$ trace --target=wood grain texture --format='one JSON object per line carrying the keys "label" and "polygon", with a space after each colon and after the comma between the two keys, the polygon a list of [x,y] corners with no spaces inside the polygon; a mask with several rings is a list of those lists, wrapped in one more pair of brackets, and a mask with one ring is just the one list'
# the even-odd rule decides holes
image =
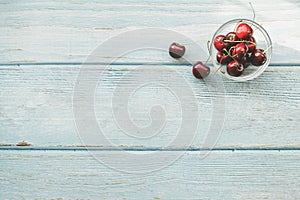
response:
{"label": "wood grain texture", "polygon": [[[247,1],[220,0],[186,1],[181,0],[111,1],[107,0],[91,1],[84,0],[42,1],[37,0],[19,1],[1,0],[0,6],[0,199],[142,199],[271,199],[300,199],[300,150],[300,56],[300,25],[299,0],[253,1],[257,21],[268,31],[273,41],[273,54],[272,65],[260,78],[244,83],[233,82],[218,76],[218,84],[210,84],[194,79],[191,73],[191,66],[172,60],[166,52],[150,51],[136,51],[118,58],[112,52],[118,45],[111,45],[104,54],[100,54],[98,59],[104,65],[90,66],[84,69],[92,74],[103,75],[93,94],[95,118],[109,144],[91,137],[91,142],[85,143],[79,138],[91,132],[85,131],[78,134],[73,112],[74,88],[82,83],[95,81],[88,76],[75,83],[82,64],[97,46],[112,37],[131,30],[150,27],[165,28],[185,35],[195,41],[202,49],[206,50],[206,43],[221,24],[233,18],[252,18],[252,12]],[[182,121],[182,105],[191,112],[199,108],[197,130],[177,135]],[[203,147],[209,128],[219,125],[224,122],[220,137],[215,137],[217,143],[210,155]],[[161,130],[143,129],[147,131],[125,131],[120,124],[131,124],[143,128],[161,121],[157,106],[161,106],[165,114],[165,120]],[[28,147],[2,146],[16,143],[24,140],[34,145]],[[91,101],[82,90],[78,91],[80,102],[84,104]],[[130,118],[115,114],[124,108],[128,109]],[[195,134],[194,140],[190,141],[189,150],[185,151],[187,136]],[[162,35],[156,42],[169,42],[170,35]],[[126,89],[138,85],[131,92],[126,103]],[[164,79],[178,90],[159,84]],[[106,68],[104,64],[116,57],[115,64]],[[225,100],[224,104],[216,106],[213,99]],[[155,82],[148,82],[150,74],[158,76]],[[89,113],[83,116],[87,122],[94,117]],[[185,44],[188,50],[194,51],[190,43]],[[95,145],[99,145],[85,150],[84,145]],[[168,76],[173,72],[179,73],[179,77]],[[137,84],[140,79],[145,80],[146,85]],[[195,60],[202,60],[208,55],[201,55]],[[180,139],[174,146],[169,143],[176,139]],[[223,85],[224,91],[213,91]],[[175,92],[190,90],[194,93]],[[144,170],[153,173],[138,173]],[[214,110],[221,111],[214,116]],[[193,106],[193,98],[198,106]],[[88,123],[85,130],[90,130]],[[172,158],[177,158],[171,165]]]}
{"label": "wood grain texture", "polygon": [[[91,156],[88,152],[56,151],[31,151],[27,152],[13,151],[1,151],[0,158],[0,193],[1,199],[54,199],[58,198],[73,199],[138,199],[142,198],[147,199],[296,199],[300,198],[299,186],[300,168],[300,156],[299,151],[257,151],[213,152],[204,159],[199,159],[198,152],[187,152],[173,164],[153,173],[143,174],[126,174],[106,167]],[[119,152],[101,152],[107,156],[114,156]],[[131,168],[141,165],[144,163],[132,163]]]}
{"label": "wood grain texture", "polygon": [[[275,146],[299,146],[300,142],[299,132],[300,128],[299,118],[300,114],[299,106],[300,100],[300,68],[296,66],[290,67],[269,67],[263,75],[255,80],[244,83],[238,83],[225,79],[221,79],[224,85],[225,91],[217,93],[211,92],[205,82],[197,80],[191,75],[191,66],[148,66],[151,70],[142,72],[136,70],[143,66],[116,65],[106,68],[102,66],[86,69],[93,73],[103,72],[104,74],[95,92],[95,114],[104,135],[111,141],[113,146],[164,147],[177,136],[181,121],[181,105],[188,105],[192,97],[197,99],[200,119],[195,139],[191,146],[201,147],[212,122],[213,98],[224,98],[227,102],[220,109],[224,108],[225,116],[223,128],[218,142],[217,147],[231,146],[236,147]],[[83,145],[76,130],[72,106],[73,92],[80,66],[56,66],[24,66],[1,66],[0,75],[0,117],[0,143],[15,144],[23,140],[38,146],[75,145]],[[146,73],[157,73],[157,81],[174,71],[182,75],[183,80],[188,84],[195,95],[189,96],[184,96],[185,102],[179,102],[170,89],[151,83],[134,91],[128,102],[128,108],[131,119],[138,126],[146,126],[150,119],[149,112],[154,105],[161,105],[166,111],[166,123],[158,135],[145,139],[138,139],[143,134],[133,136],[121,130],[116,123],[116,118],[113,114],[113,106],[112,100],[115,95],[123,95],[115,92],[116,88],[129,88],[137,80],[127,74],[130,73],[139,77],[146,77]],[[178,88],[184,90],[184,84],[171,76],[168,80]],[[86,77],[83,81],[89,81],[89,77]]]}
{"label": "wood grain texture", "polygon": [[[182,1],[142,1],[132,0],[128,2],[103,0],[99,1],[40,1],[32,0],[23,2],[5,0],[0,2],[0,63],[73,62],[83,62],[92,51],[105,40],[120,33],[138,28],[150,27],[165,28],[173,30],[183,34],[196,41],[206,51],[206,40],[210,40],[216,29],[226,21],[236,18],[252,18],[252,11],[247,1],[218,0],[210,1],[206,0],[200,2],[195,0],[186,2]],[[271,36],[274,44],[274,55],[271,63],[292,64],[300,64],[299,56],[300,46],[299,40],[300,30],[294,27],[300,27],[299,2],[290,0],[263,1],[253,0],[253,4],[255,9],[257,22],[262,24]],[[137,55],[137,57],[128,57],[122,58],[124,62],[132,62],[136,61],[149,62],[151,56]],[[172,61],[167,55],[162,54],[151,59],[157,60]],[[166,40],[168,36],[161,36],[161,40]],[[107,59],[103,57],[103,62]]]}

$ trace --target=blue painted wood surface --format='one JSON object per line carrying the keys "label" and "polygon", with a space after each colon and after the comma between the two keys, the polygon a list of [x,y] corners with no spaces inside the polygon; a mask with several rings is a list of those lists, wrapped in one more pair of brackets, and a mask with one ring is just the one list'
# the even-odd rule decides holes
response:
{"label": "blue painted wood surface", "polygon": [[[208,87],[204,82],[196,80],[191,74],[191,66],[169,66],[169,70],[161,71],[160,76],[167,76],[172,69],[183,75],[195,92],[202,121],[199,126],[192,146],[199,147],[203,142],[212,119],[211,114],[213,107],[211,101],[214,96],[226,97],[225,111],[226,115],[222,133],[217,144],[218,147],[227,146],[245,147],[266,146],[300,146],[300,140],[299,130],[300,102],[300,68],[296,66],[269,67],[262,76],[250,82],[238,83],[223,79],[225,89],[223,93],[215,94],[208,91]],[[8,144],[14,144],[24,140],[36,146],[77,145],[84,145],[80,140],[74,119],[72,104],[73,91],[80,66],[53,65],[49,66],[24,66],[2,66],[0,73],[2,93],[1,103],[1,143]],[[105,136],[116,145],[129,146],[159,147],[167,144],[176,137],[181,121],[180,111],[182,102],[178,102],[173,94],[168,93],[164,88],[158,88],[154,91],[147,87],[139,91],[135,95],[141,98],[131,98],[128,108],[134,121],[139,125],[143,125],[149,122],[148,114],[152,106],[157,104],[159,99],[162,105],[172,105],[166,108],[168,122],[160,134],[150,139],[144,140],[126,135],[117,125],[113,116],[112,97],[121,80],[123,86],[130,86],[135,79],[127,79],[122,76],[129,71],[133,71],[137,66],[112,66],[113,71],[108,71],[102,85],[97,88],[95,95],[95,108],[96,116]],[[184,89],[182,83],[174,83],[176,87]],[[157,70],[160,66],[149,66]],[[187,100],[194,96],[187,96]]]}
{"label": "blue painted wood surface", "polygon": [[[103,0],[99,1],[39,1],[33,0],[21,2],[13,2],[5,0],[1,2],[0,39],[0,63],[30,62],[28,63],[43,62],[81,62],[101,43],[109,38],[125,31],[146,27],[152,27],[165,28],[180,32],[196,41],[202,48],[206,50],[206,43],[220,25],[231,19],[238,18],[252,18],[252,11],[248,3],[244,1],[220,0],[211,1],[207,0],[199,2],[195,0],[186,2],[182,1],[145,1],[141,2],[136,0],[127,2]],[[276,0],[260,1],[252,1],[256,14],[256,21],[264,26],[270,35],[274,43],[274,50],[273,63],[300,63],[299,52],[299,40],[300,30],[294,27],[299,27],[299,1]],[[125,61],[138,61],[148,62],[149,55],[140,55],[141,58],[124,58]],[[167,56],[159,55],[151,59],[173,61]]]}
{"label": "blue painted wood surface", "polygon": [[[256,20],[268,31],[273,41],[273,57],[270,66],[263,75],[252,81],[244,83],[233,82],[222,78],[225,89],[224,93],[213,93],[208,91],[208,85],[193,78],[191,74],[191,66],[173,60],[164,52],[150,51],[136,52],[117,58],[117,62],[105,71],[106,77],[95,93],[95,105],[96,117],[111,145],[101,144],[93,151],[82,151],[85,145],[93,145],[82,142],[76,130],[72,106],[74,88],[81,64],[96,47],[111,37],[130,30],[148,27],[166,28],[183,34],[195,41],[205,51],[207,42],[220,25],[233,18],[252,18],[252,12],[248,2],[227,0],[181,1],[110,1],[106,0],[92,1],[83,0],[79,1],[16,1],[2,0],[0,4],[0,193],[0,199],[195,199],[300,199],[299,183],[300,171],[299,167],[300,127],[300,28],[300,4],[298,0],[252,1],[256,14]],[[169,120],[160,134],[146,140],[124,134],[115,123],[112,113],[111,98],[115,88],[122,84],[125,88],[134,83],[134,79],[121,77],[127,73],[135,73],[135,69],[144,65],[159,70],[166,66],[170,69],[159,71],[162,78],[175,69],[182,76],[194,91],[203,123],[199,123],[195,138],[186,153],[180,142],[169,148],[168,143],[175,138],[180,122],[180,106],[176,98],[158,86],[151,87],[138,91],[128,104],[133,122],[143,127],[149,123],[149,111],[152,106],[161,103],[167,111]],[[214,97],[225,99],[225,122],[220,136],[212,152],[206,155],[203,145],[212,115]],[[129,155],[138,154],[151,155],[158,152],[180,155],[172,164],[167,164],[168,158],[162,156],[152,160],[128,162]],[[150,173],[138,173],[143,166],[153,169],[164,164],[163,169]],[[23,140],[33,145],[31,150],[23,150],[30,147],[5,146],[16,144]],[[101,71],[113,55],[98,56],[104,65],[96,70]],[[95,156],[95,151],[101,158],[120,169],[112,169]],[[125,173],[119,171],[126,170],[137,169],[137,173]],[[185,90],[183,83],[175,82],[176,87]],[[185,98],[188,103],[193,96],[186,95]],[[167,35],[161,37],[161,41],[169,40]],[[122,153],[126,150],[130,152],[125,157]],[[111,46],[112,51],[117,46]]]}
{"label": "blue painted wood surface", "polygon": [[[0,197],[6,197],[10,199],[43,199],[138,199],[237,199],[299,199],[299,164],[300,156],[299,151],[258,151],[213,152],[205,159],[199,159],[199,152],[188,152],[176,162],[162,170],[146,174],[131,174],[119,172],[104,166],[96,160],[87,152],[35,151],[24,152],[15,151],[1,151],[0,158],[0,174],[1,180]],[[101,152],[109,157],[118,152]],[[143,163],[132,163],[131,167],[133,168]]]}

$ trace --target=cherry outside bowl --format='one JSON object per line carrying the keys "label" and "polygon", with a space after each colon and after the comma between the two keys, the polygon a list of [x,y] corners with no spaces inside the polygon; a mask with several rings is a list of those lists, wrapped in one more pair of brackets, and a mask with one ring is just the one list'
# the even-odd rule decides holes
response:
{"label": "cherry outside bowl", "polygon": [[235,31],[236,26],[241,22],[246,23],[252,27],[253,31],[253,37],[255,38],[256,42],[256,48],[266,50],[265,54],[266,52],[267,59],[265,63],[259,67],[251,65],[245,69],[242,75],[238,77],[235,77],[228,74],[226,70],[226,65],[222,65],[222,68],[225,73],[224,75],[228,78],[232,80],[239,81],[245,81],[253,79],[257,77],[263,73],[270,63],[272,54],[272,42],[266,30],[260,25],[259,24],[248,19],[234,19],[225,23],[219,27],[215,33],[211,41],[212,41],[210,45],[210,54],[215,69],[216,71],[219,67],[220,69],[220,65],[217,61],[216,56],[218,52],[218,50],[214,47],[213,42],[215,37],[219,35],[225,35],[230,32]]}

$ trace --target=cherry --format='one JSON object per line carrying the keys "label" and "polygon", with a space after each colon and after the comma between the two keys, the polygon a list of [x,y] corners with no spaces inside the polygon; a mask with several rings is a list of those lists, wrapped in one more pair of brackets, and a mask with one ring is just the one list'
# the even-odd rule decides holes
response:
{"label": "cherry", "polygon": [[262,65],[266,62],[267,58],[265,53],[264,50],[260,49],[255,49],[251,55],[251,58],[250,58],[252,65],[256,66],[260,66]]}
{"label": "cherry", "polygon": [[244,70],[244,66],[237,61],[235,60],[232,61],[228,64],[226,70],[227,68],[227,73],[232,76],[238,77],[238,76],[242,75],[242,74]]}
{"label": "cherry", "polygon": [[198,61],[200,62],[196,62],[193,67],[192,71],[194,76],[199,79],[202,79],[206,77],[210,74],[210,68],[202,63],[203,62]]}
{"label": "cherry", "polygon": [[232,53],[232,57],[235,59],[240,60],[247,54],[248,49],[247,45],[244,44],[244,43],[241,43],[237,44],[234,48]]}
{"label": "cherry", "polygon": [[228,46],[232,46],[235,45],[236,42],[240,40],[239,39],[236,34],[235,32],[229,32],[225,37],[226,42],[230,45]]}
{"label": "cherry", "polygon": [[223,53],[224,52],[219,51],[217,54],[216,58],[219,63],[222,64],[226,64],[230,62],[232,60],[230,56]]}
{"label": "cherry", "polygon": [[169,55],[172,57],[178,59],[176,58],[180,58],[184,55],[185,51],[185,47],[184,46],[174,42],[170,45],[169,50]]}
{"label": "cherry", "polygon": [[240,23],[237,27],[236,30],[236,34],[239,39],[248,39],[252,36],[253,32],[253,30],[248,24],[244,23]]}
{"label": "cherry", "polygon": [[226,50],[229,46],[229,44],[225,42],[224,43],[225,36],[223,35],[219,35],[217,36],[216,36],[214,40],[214,44],[215,48],[219,51],[221,51],[225,48]]}
{"label": "cherry", "polygon": [[248,44],[247,42],[248,52],[253,52],[256,48],[256,42],[254,37],[250,37]]}
{"label": "cherry", "polygon": [[246,67],[250,66],[251,62],[250,56],[252,55],[249,54],[247,54],[243,57],[242,58],[239,62],[245,67],[243,68],[248,68]]}

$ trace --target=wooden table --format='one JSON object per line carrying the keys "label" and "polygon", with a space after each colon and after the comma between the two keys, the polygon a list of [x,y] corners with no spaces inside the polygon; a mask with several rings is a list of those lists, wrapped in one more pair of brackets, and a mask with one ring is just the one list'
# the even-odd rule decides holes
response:
{"label": "wooden table", "polygon": [[[300,199],[300,28],[300,4],[298,0],[252,1],[256,14],[256,19],[269,33],[273,42],[273,55],[270,67],[257,79],[242,83],[231,81],[219,75],[214,76],[222,82],[223,90],[219,93],[211,92],[209,83],[197,80],[191,75],[191,65],[171,59],[166,51],[148,50],[134,51],[117,58],[112,65],[107,66],[114,56],[109,54],[119,45],[108,46],[108,51],[98,55],[99,62],[84,69],[93,73],[104,72],[105,76],[97,85],[93,98],[94,116],[84,115],[87,122],[79,127],[73,111],[81,108],[74,108],[74,88],[82,82],[90,82],[89,77],[77,78],[87,57],[104,42],[127,32],[153,27],[176,32],[188,37],[205,50],[207,41],[221,24],[233,18],[252,18],[252,12],[248,2],[227,0],[201,1],[141,1],[132,0],[128,2],[103,0],[97,1],[17,1],[2,0],[0,4],[0,144],[0,199],[199,199]],[[136,84],[136,79],[125,75],[130,73],[138,77],[155,72],[162,80],[165,76],[179,91],[192,90],[194,95],[188,96],[183,92],[179,98],[169,89],[145,79],[146,84],[136,90],[125,104],[121,99],[128,94],[116,92],[119,86],[123,90]],[[161,105],[165,112],[166,122],[156,135],[143,137],[143,132],[127,133],[119,123],[129,123],[125,115],[116,115],[125,106],[134,125],[145,128],[159,117],[154,109],[151,117],[151,107]],[[195,131],[178,135],[182,120],[182,105],[190,105],[192,99],[196,99],[199,119]],[[103,134],[110,144],[84,139],[89,133],[89,121],[92,117],[96,119]],[[225,121],[212,141],[217,144],[205,146],[205,139],[212,124]],[[224,106],[217,105],[220,115],[213,116],[214,98],[223,100]],[[182,82],[169,75],[174,71],[181,75]],[[161,35],[158,41],[165,42],[171,39],[167,35]],[[33,146],[14,146],[21,141],[26,141]],[[187,146],[186,140],[192,133],[194,137]],[[168,144],[178,138],[183,142]],[[144,71],[135,71],[142,66]],[[199,60],[207,56],[200,54]],[[118,104],[118,96],[123,104]],[[83,105],[86,99],[82,97]]]}

